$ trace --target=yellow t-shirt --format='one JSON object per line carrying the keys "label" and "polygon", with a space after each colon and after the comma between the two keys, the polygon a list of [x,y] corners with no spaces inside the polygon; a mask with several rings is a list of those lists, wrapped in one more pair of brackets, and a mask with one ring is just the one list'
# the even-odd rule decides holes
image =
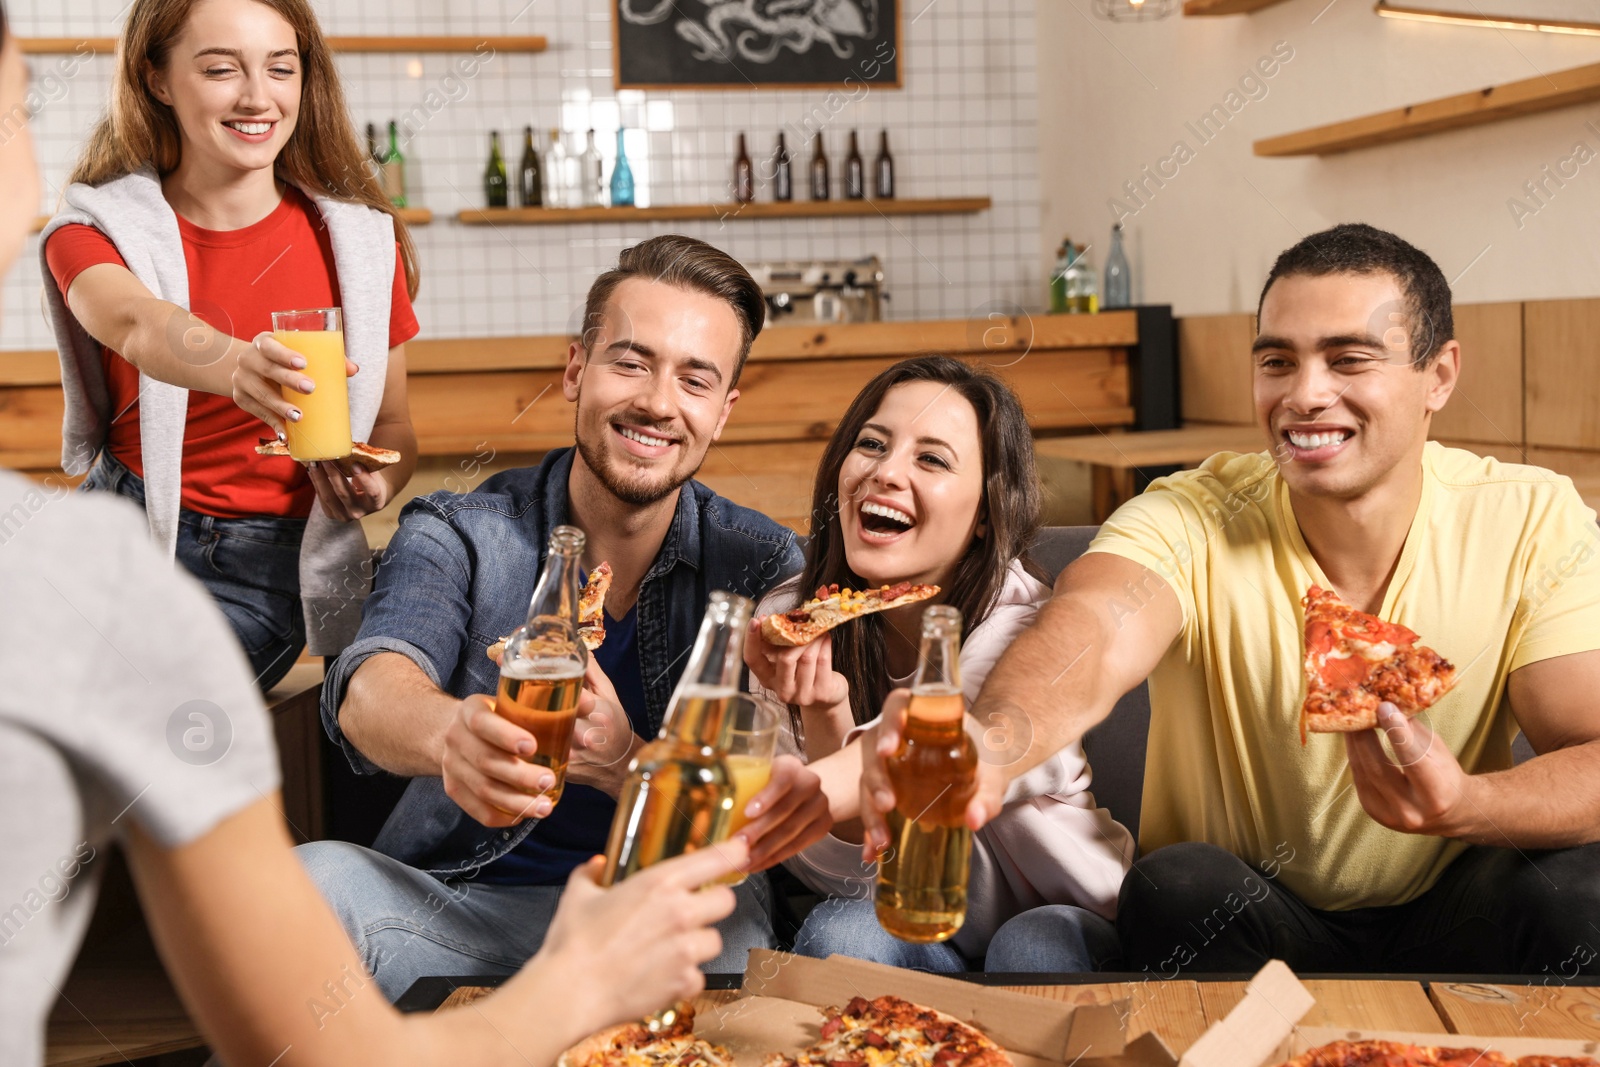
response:
{"label": "yellow t-shirt", "polygon": [[[1302,596],[1312,583],[1332,588],[1300,535],[1286,487],[1268,455],[1223,453],[1195,469],[1158,480],[1111,516],[1089,548],[1143,563],[1167,580],[1183,606],[1184,628],[1149,679],[1152,712],[1140,831],[1142,851],[1189,840],[1212,843],[1257,866],[1312,907],[1335,910],[1404,903],[1426,891],[1464,846],[1461,842],[1388,830],[1366,815],[1354,791],[1342,736],[1313,734],[1302,748],[1298,733],[1304,692]],[[1459,669],[1458,684],[1422,717],[1471,774],[1505,769],[1517,728],[1505,698],[1509,672],[1544,659],[1600,648],[1600,528],[1568,479],[1540,468],[1502,463],[1430,442],[1423,454],[1424,482],[1418,507],[1379,616],[1407,626]],[[1135,612],[1146,594],[1130,585],[1120,609]]]}

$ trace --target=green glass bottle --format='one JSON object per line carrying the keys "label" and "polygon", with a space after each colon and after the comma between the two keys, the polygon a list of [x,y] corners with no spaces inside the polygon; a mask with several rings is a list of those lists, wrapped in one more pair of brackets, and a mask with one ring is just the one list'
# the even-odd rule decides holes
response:
{"label": "green glass bottle", "polygon": [[487,204],[488,208],[507,208],[509,185],[507,170],[501,150],[499,134],[495,130],[491,135],[491,143],[489,160],[484,175],[484,181]]}
{"label": "green glass bottle", "polygon": [[392,119],[389,123],[389,146],[382,158],[380,170],[381,184],[384,191],[396,208],[406,208],[407,202],[405,171],[406,161],[400,149],[397,122]]}

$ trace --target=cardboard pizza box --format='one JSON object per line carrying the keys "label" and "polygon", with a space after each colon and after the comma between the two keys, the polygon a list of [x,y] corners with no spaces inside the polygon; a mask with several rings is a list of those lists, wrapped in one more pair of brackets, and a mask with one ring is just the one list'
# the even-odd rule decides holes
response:
{"label": "cardboard pizza box", "polygon": [[943,1012],[978,1027],[1009,1052],[1017,1067],[1058,1067],[1087,1059],[1114,1056],[1124,1050],[1128,1002],[1125,998],[1106,1005],[1075,1005],[920,972],[837,956],[821,960],[765,950],[751,950],[742,996],[718,1007],[701,1009],[696,1018],[695,1033],[729,1049],[741,1067],[758,1067],[774,1052],[798,1052],[818,1040],[824,1006],[842,1006],[857,996],[893,995]]}
{"label": "cardboard pizza box", "polygon": [[1147,1033],[1130,1043],[1118,1064],[1142,1067],[1273,1067],[1292,1057],[1337,1040],[1386,1040],[1413,1044],[1493,1050],[1511,1058],[1534,1054],[1600,1057],[1600,1041],[1466,1035],[1438,1032],[1424,1033],[1330,1027],[1301,1027],[1299,1023],[1316,1001],[1287,965],[1274,959],[1249,981],[1244,998],[1221,1020],[1211,1026],[1180,1059],[1154,1033]]}

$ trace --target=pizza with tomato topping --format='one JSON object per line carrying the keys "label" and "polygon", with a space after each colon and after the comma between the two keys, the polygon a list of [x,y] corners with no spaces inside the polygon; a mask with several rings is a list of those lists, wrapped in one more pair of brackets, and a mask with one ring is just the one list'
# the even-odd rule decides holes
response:
{"label": "pizza with tomato topping", "polygon": [[1491,1050],[1414,1045],[1380,1040],[1337,1041],[1311,1050],[1283,1063],[1278,1067],[1600,1067],[1600,1061],[1591,1058],[1532,1055],[1514,1059]]}
{"label": "pizza with tomato topping", "polygon": [[1301,740],[1304,745],[1307,732],[1353,732],[1376,727],[1378,703],[1388,701],[1409,717],[1431,706],[1455,684],[1458,669],[1436,652],[1417,643],[1419,636],[1406,627],[1357,610],[1332,593],[1313,584],[1302,601],[1304,612],[1306,696],[1302,707]]}
{"label": "pizza with tomato topping", "polygon": [[817,1043],[795,1056],[774,1053],[763,1067],[887,1067],[892,1064],[906,1064],[924,1067],[1011,1067],[1012,1062],[1006,1052],[979,1030],[951,1016],[889,995],[870,1000],[857,996],[843,1008],[824,1008],[825,1019]]}
{"label": "pizza with tomato topping", "polygon": [[695,1013],[691,1005],[679,1004],[672,1023],[653,1033],[644,1023],[634,1022],[621,1024],[601,1031],[570,1049],[560,1057],[556,1067],[734,1067],[735,1059],[727,1049],[697,1037],[693,1034]]}
{"label": "pizza with tomato topping", "polygon": [[[605,637],[603,608],[612,578],[612,570],[608,562],[601,562],[589,573],[579,598],[579,637],[589,651],[594,651],[603,644]],[[508,635],[486,648],[486,654],[497,666],[501,663],[506,645],[512,635]]]}
{"label": "pizza with tomato topping", "polygon": [[837,583],[818,588],[814,597],[791,611],[766,616],[761,622],[761,634],[773,646],[792,647],[808,644],[835,627],[856,618],[928,599],[939,593],[940,586],[905,582],[867,590],[840,589]]}

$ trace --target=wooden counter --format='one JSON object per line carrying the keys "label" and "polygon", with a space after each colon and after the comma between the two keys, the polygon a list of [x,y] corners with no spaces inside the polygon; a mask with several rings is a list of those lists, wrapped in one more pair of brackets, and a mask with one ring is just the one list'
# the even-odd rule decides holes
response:
{"label": "wooden counter", "polygon": [[[758,337],[740,382],[740,395],[723,435],[702,472],[703,481],[731,498],[803,529],[816,459],[850,401],[872,376],[907,356],[940,353],[992,368],[1019,393],[1036,434],[1044,436],[1122,428],[1162,429],[1176,426],[1176,363],[1170,310],[1163,306],[1090,315],[1048,315],[768,328]],[[409,401],[424,463],[402,499],[443,488],[462,491],[497,469],[529,462],[541,453],[571,443],[573,412],[561,395],[560,381],[571,339],[565,336],[416,340],[407,346]],[[58,476],[62,398],[54,352],[0,352],[0,464],[44,477]],[[374,542],[384,544],[398,508],[392,507],[371,522]]]}

